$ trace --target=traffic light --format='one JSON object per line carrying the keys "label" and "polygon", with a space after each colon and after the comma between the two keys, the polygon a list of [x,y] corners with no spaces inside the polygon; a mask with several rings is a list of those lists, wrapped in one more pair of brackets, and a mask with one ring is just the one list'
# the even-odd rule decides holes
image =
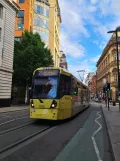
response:
{"label": "traffic light", "polygon": [[110,83],[107,82],[105,86],[103,88],[103,93],[109,92],[110,90]]}
{"label": "traffic light", "polygon": [[110,91],[110,83],[107,83],[107,91]]}
{"label": "traffic light", "polygon": [[78,89],[77,86],[74,90],[74,95],[78,95]]}

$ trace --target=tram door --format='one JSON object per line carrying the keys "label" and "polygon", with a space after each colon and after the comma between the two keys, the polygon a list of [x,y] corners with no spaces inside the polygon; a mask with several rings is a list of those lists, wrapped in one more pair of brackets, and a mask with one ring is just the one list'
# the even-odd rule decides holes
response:
{"label": "tram door", "polygon": [[70,117],[71,117],[72,113],[71,112],[72,104],[71,89],[71,78],[70,76],[62,75],[60,77],[60,90],[59,88],[60,96],[60,110],[62,114],[63,119]]}
{"label": "tram door", "polygon": [[81,105],[79,97],[80,93],[80,86],[77,81],[76,81],[73,77],[71,86],[72,88],[72,115],[74,115],[81,111],[81,108],[80,103]]}

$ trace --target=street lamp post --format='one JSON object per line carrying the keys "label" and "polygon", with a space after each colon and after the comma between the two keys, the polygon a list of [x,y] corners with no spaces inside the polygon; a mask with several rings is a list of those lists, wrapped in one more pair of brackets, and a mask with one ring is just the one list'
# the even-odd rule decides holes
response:
{"label": "street lamp post", "polygon": [[119,65],[119,57],[118,44],[118,31],[120,31],[120,26],[116,28],[116,30],[109,31],[106,33],[115,33],[116,35],[116,45],[117,59],[117,66],[118,80],[118,95],[119,99],[118,97],[119,103],[119,113],[120,111],[120,97],[119,97],[120,95],[120,78]]}

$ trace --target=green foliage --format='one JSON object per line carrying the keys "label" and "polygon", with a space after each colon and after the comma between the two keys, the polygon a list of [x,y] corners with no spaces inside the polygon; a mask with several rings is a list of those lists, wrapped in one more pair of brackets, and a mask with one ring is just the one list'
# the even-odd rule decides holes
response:
{"label": "green foliage", "polygon": [[52,56],[49,49],[45,47],[45,43],[43,42],[42,41],[38,33],[33,34],[32,32],[25,31],[22,36],[22,37],[21,41],[15,41],[14,48],[14,62],[13,67],[14,71],[13,76],[13,85],[22,85],[26,86],[26,85],[31,83],[31,80],[33,72],[36,68],[41,67],[45,67],[52,66],[53,64]]}

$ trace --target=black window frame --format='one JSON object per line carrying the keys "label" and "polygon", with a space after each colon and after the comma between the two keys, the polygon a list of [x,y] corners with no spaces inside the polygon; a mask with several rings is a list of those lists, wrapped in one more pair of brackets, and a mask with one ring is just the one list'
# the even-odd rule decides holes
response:
{"label": "black window frame", "polygon": [[[59,98],[61,98],[66,95],[71,95],[71,77],[63,74],[60,74],[59,83]],[[63,83],[62,82],[62,81],[66,81],[65,84]],[[66,84],[67,83],[69,84]],[[61,91],[62,91],[62,92],[61,93]]]}
{"label": "black window frame", "polygon": [[[34,98],[33,98],[33,94],[34,84],[34,79],[42,77],[49,77],[47,76],[37,76],[36,73],[32,76],[32,82],[31,87],[30,98],[33,99],[36,99]],[[57,94],[55,98],[50,98],[53,99],[59,99],[59,88],[60,76],[59,69],[58,71],[58,75],[56,76],[52,76],[54,77],[58,77],[58,81],[57,90]],[[41,99],[45,99],[47,98],[43,98]],[[36,70],[36,72],[37,72],[37,71]]]}
{"label": "black window frame", "polygon": [[[23,30],[24,28],[24,18],[25,11],[24,10],[20,10],[19,12],[18,10],[17,18],[18,18],[17,22],[18,20],[17,24],[17,30]],[[22,24],[23,26],[22,28],[18,28],[20,24]],[[22,19],[23,23],[19,23],[18,24],[19,20],[21,20]],[[19,13],[21,12],[22,14]],[[23,12],[24,13],[22,13],[22,12]]]}
{"label": "black window frame", "polygon": [[22,3],[21,1],[20,3],[21,0],[18,1],[20,2],[18,3],[21,4],[25,3],[25,0],[22,0]]}

